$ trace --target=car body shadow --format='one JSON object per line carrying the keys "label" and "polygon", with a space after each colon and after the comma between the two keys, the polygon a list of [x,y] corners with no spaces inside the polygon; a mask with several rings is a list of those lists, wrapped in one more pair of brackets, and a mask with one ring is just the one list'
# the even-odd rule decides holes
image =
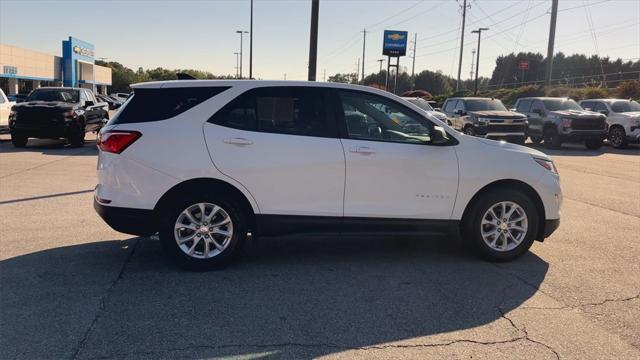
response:
{"label": "car body shadow", "polygon": [[79,147],[72,147],[65,140],[41,139],[29,139],[27,146],[20,148],[13,147],[10,140],[3,139],[0,143],[0,153],[27,153],[25,152],[40,153],[46,155],[84,156],[96,156],[98,153],[95,140],[87,140],[83,146]]}
{"label": "car body shadow", "polygon": [[548,264],[533,253],[507,264],[490,264],[467,255],[456,240],[448,237],[420,238],[324,237],[290,237],[261,239],[245,247],[241,260],[222,271],[198,273],[184,271],[168,263],[162,254],[159,242],[148,238],[135,238],[123,241],[105,241],[52,249],[0,261],[2,324],[0,330],[3,358],[53,356],[130,358],[243,356],[260,353],[260,357],[310,358],[343,351],[439,334],[441,338],[454,331],[469,329],[494,322],[533,296],[547,273]]}
{"label": "car body shadow", "polygon": [[600,156],[604,154],[636,155],[640,155],[640,147],[636,144],[629,144],[627,148],[623,149],[617,149],[606,145],[596,150],[587,149],[583,144],[575,143],[568,143],[564,144],[558,149],[548,149],[542,144],[537,144],[527,143],[527,145],[548,155],[557,156],[570,156],[591,157]]}

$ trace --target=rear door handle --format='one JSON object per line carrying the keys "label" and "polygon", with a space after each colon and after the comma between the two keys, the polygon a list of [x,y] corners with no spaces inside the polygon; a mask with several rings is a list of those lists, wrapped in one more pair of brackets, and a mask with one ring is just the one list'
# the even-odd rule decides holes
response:
{"label": "rear door handle", "polygon": [[367,147],[355,147],[355,146],[350,148],[350,152],[364,154],[374,154],[375,152],[375,150],[371,148]]}
{"label": "rear door handle", "polygon": [[243,138],[231,138],[223,140],[225,141],[223,142],[227,144],[240,145],[252,145],[253,143],[253,141]]}

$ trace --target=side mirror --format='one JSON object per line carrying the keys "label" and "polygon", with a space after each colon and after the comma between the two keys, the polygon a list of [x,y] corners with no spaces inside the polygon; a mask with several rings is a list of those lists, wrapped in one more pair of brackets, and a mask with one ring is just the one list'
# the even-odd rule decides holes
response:
{"label": "side mirror", "polygon": [[442,109],[438,107],[437,107],[433,109],[435,110],[434,111],[442,112]]}
{"label": "side mirror", "polygon": [[609,114],[610,113],[606,110],[599,110],[598,112],[601,114],[608,116]]}
{"label": "side mirror", "polygon": [[449,139],[447,135],[445,130],[442,127],[438,126],[434,126],[433,129],[432,133],[430,135],[431,139],[429,143],[433,145],[442,145],[447,144],[449,143]]}
{"label": "side mirror", "polygon": [[92,101],[88,100],[86,102],[85,100],[84,106],[87,107],[93,106],[96,104]]}
{"label": "side mirror", "polygon": [[542,109],[534,109],[533,108],[532,113],[534,113],[540,116],[543,116],[544,113]]}
{"label": "side mirror", "polygon": [[454,115],[457,115],[462,116],[466,115],[466,111],[465,111],[461,109],[457,109],[455,110],[454,111]]}

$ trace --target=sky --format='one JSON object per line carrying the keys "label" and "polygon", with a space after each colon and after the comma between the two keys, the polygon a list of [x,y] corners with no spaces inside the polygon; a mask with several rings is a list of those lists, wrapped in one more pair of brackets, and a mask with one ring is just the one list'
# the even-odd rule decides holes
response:
{"label": "sky", "polygon": [[[0,0],[0,43],[12,45],[61,56],[61,42],[70,35],[94,44],[96,57],[119,62],[130,68],[192,68],[219,74],[235,74],[236,56],[240,46],[240,37],[236,30],[249,30],[250,0],[62,1]],[[377,72],[382,58],[382,33],[384,29],[408,31],[411,40],[417,32],[415,71],[430,70],[456,76],[458,63],[462,0],[320,0],[317,73],[319,81],[335,73],[355,72],[363,53],[363,32],[366,28],[365,74]],[[462,78],[470,78],[472,51],[477,47],[477,36],[470,31],[479,27],[489,28],[482,36],[479,75],[490,76],[498,56],[515,51],[531,51],[546,54],[550,17],[551,0],[467,0],[468,5],[462,66]],[[582,53],[634,60],[640,59],[640,0],[559,0],[555,51],[567,54]],[[254,0],[253,77],[268,79],[305,80],[307,76],[311,0]],[[243,46],[243,74],[247,76],[249,63],[248,38],[245,34]],[[411,72],[412,58],[407,56],[401,58],[401,65]]]}

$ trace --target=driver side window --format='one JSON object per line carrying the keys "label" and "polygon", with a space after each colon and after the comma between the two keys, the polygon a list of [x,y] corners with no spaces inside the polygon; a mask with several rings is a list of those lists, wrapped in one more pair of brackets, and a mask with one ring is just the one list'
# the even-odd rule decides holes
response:
{"label": "driver side window", "polygon": [[390,100],[374,95],[356,92],[339,91],[348,135],[351,139],[411,143],[422,143],[430,141],[431,124],[427,120],[422,118]]}

